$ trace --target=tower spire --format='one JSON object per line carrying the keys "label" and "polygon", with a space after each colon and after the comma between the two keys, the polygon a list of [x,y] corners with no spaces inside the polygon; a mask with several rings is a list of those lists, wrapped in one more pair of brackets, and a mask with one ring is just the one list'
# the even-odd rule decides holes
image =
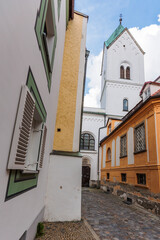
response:
{"label": "tower spire", "polygon": [[120,17],[119,20],[121,26],[122,19],[122,15],[121,13],[119,17]]}

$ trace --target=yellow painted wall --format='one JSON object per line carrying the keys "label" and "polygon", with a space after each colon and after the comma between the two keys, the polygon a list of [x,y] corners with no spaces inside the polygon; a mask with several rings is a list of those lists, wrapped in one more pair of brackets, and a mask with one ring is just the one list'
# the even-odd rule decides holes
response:
{"label": "yellow painted wall", "polygon": [[[53,148],[54,150],[63,151],[72,151],[73,144],[74,130],[75,123],[76,103],[77,93],[78,79],[80,59],[81,41],[82,37],[82,33],[83,17],[74,13],[74,19],[69,22],[68,27],[66,33],[64,51],[62,70],[62,74],[61,78],[59,96],[56,122],[54,139]],[[61,130],[59,133],[57,130],[59,127]]]}
{"label": "yellow painted wall", "polygon": [[110,119],[107,125],[107,135],[109,135],[109,127],[111,124],[111,131],[113,131],[116,126],[116,124],[121,122],[121,120]]}
{"label": "yellow painted wall", "polygon": [[[139,186],[141,187],[150,189],[153,193],[160,193],[160,168],[159,161],[157,165],[157,147],[158,145],[158,153],[160,157],[160,100],[155,99],[150,101],[136,113],[125,123],[105,140],[101,145],[102,149],[104,144],[106,144],[106,167],[101,169],[101,180],[106,179],[107,181],[115,182],[121,182],[121,173],[127,173],[127,181],[126,183],[137,186],[137,173],[142,173],[146,174],[146,186]],[[128,157],[120,158],[120,166],[111,167],[111,161],[108,161],[107,156],[107,150],[110,146],[112,153],[112,141],[121,136],[127,133],[130,127],[135,128],[139,124],[143,122],[145,123],[146,141],[146,150],[147,148],[147,133],[148,135],[148,145],[149,163],[147,157],[147,151],[135,154],[134,155],[134,164],[128,165]],[[110,178],[108,181],[107,179],[107,173],[110,173]],[[156,143],[156,133],[157,135],[157,145]],[[116,158],[116,149],[115,151],[115,160]],[[156,120],[156,127],[155,124],[155,118]],[[146,130],[148,125],[148,131]],[[146,119],[147,121],[147,127],[146,124]]]}

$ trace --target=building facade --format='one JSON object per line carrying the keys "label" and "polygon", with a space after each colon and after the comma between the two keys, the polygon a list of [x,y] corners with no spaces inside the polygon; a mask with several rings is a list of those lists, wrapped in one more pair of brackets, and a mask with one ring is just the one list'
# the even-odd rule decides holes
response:
{"label": "building facade", "polygon": [[[109,129],[107,131],[106,125],[108,120],[112,118],[112,124],[110,124],[110,130],[118,124],[119,120],[131,110],[141,99],[139,93],[144,83],[144,52],[136,41],[131,34],[128,29],[123,27],[120,22],[120,24],[106,42],[104,42],[103,57],[102,61],[101,74],[101,93],[100,102],[101,108],[99,109],[88,108],[87,111],[84,107],[83,116],[82,135],[88,132],[94,138],[96,143],[104,137]],[[96,145],[95,151],[91,151],[84,148],[84,146],[81,146],[81,150],[84,159],[84,164],[91,167],[91,174],[90,178],[91,182],[99,181],[99,160],[99,152]],[[101,113],[101,116],[98,114]],[[88,158],[88,161],[85,160]],[[86,172],[83,173],[86,175]]]}
{"label": "building facade", "polygon": [[102,64],[102,68],[101,75],[102,73],[101,84],[101,107],[105,109],[106,112],[109,117],[119,117],[121,118],[130,110],[140,101],[139,93],[144,83],[144,52],[133,37],[127,28],[125,28],[120,24],[107,41],[104,42],[104,46]]}
{"label": "building facade", "polygon": [[[38,222],[43,220],[45,204],[45,200],[48,172],[50,154],[53,149],[53,141],[55,129],[59,93],[63,59],[66,30],[69,20],[74,18],[74,1],[69,0],[63,1],[52,0],[22,1],[18,0],[12,1],[5,0],[0,3],[1,15],[0,27],[2,36],[0,43],[1,58],[0,62],[1,84],[0,93],[1,107],[1,134],[0,139],[1,147],[0,182],[1,180],[0,193],[0,219],[1,239],[30,240],[34,239]],[[77,112],[80,108],[76,108]]]}
{"label": "building facade", "polygon": [[[119,125],[104,138],[101,142],[101,178],[102,188],[105,190],[110,190],[114,193],[122,197],[126,200],[128,199],[156,212],[154,213],[160,214],[160,164],[159,159],[160,147],[159,130],[160,96],[160,88],[159,83],[154,82],[150,83],[144,85],[141,92],[142,100],[124,117]],[[146,98],[146,92],[150,93]]]}
{"label": "building facade", "polygon": [[74,19],[70,21],[66,32],[61,79],[56,120],[55,132],[54,135],[53,150],[50,156],[46,201],[45,218],[46,221],[66,221],[81,220],[81,183],[82,161],[82,157],[79,151],[80,141],[80,134],[82,110],[83,97],[85,74],[85,68],[87,59],[86,50],[86,36],[88,16],[82,14],[78,12],[74,12]]}
{"label": "building facade", "polygon": [[104,126],[106,120],[105,117],[105,113],[104,109],[95,108],[91,108],[85,107],[83,110],[83,116],[82,121],[83,123],[82,127],[81,140],[81,147],[80,145],[81,152],[82,156],[83,154],[82,163],[82,186],[95,186],[97,182],[98,178],[98,173],[97,175],[98,167],[98,137],[101,139],[106,136],[106,130],[105,128],[104,133],[98,136],[98,129]]}

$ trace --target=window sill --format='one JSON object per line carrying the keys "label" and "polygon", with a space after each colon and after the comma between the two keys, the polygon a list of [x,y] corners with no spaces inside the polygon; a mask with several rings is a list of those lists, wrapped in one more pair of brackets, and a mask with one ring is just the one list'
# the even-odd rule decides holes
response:
{"label": "window sill", "polygon": [[134,152],[134,155],[145,152],[148,150],[144,149],[146,150],[137,151],[139,152]]}
{"label": "window sill", "polygon": [[111,162],[111,160],[107,160],[106,163]]}
{"label": "window sill", "polygon": [[38,173],[38,171],[36,170],[23,170],[22,173],[25,174],[31,174]]}
{"label": "window sill", "polygon": [[110,182],[110,179],[106,179],[106,181]]}
{"label": "window sill", "polygon": [[86,150],[80,149],[80,152],[89,153],[97,153],[97,150]]}
{"label": "window sill", "polygon": [[128,112],[128,110],[125,110],[123,109],[124,112]]}
{"label": "window sill", "polygon": [[140,184],[136,184],[135,187],[138,187],[147,189],[149,188],[145,185]]}
{"label": "window sill", "polygon": [[120,156],[120,159],[123,158],[127,157],[127,155],[123,156]]}

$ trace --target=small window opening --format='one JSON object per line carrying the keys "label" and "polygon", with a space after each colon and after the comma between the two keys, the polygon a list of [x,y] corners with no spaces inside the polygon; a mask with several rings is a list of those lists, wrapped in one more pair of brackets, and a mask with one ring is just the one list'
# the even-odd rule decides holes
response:
{"label": "small window opening", "polygon": [[126,173],[122,173],[121,176],[121,180],[122,182],[126,182]]}
{"label": "small window opening", "polygon": [[128,111],[128,100],[127,99],[123,99],[123,111]]}
{"label": "small window opening", "polygon": [[57,128],[57,132],[61,132],[61,128]]}
{"label": "small window opening", "polygon": [[146,174],[137,174],[137,184],[146,185]]}
{"label": "small window opening", "polygon": [[109,181],[110,177],[110,173],[107,173],[107,178]]}

